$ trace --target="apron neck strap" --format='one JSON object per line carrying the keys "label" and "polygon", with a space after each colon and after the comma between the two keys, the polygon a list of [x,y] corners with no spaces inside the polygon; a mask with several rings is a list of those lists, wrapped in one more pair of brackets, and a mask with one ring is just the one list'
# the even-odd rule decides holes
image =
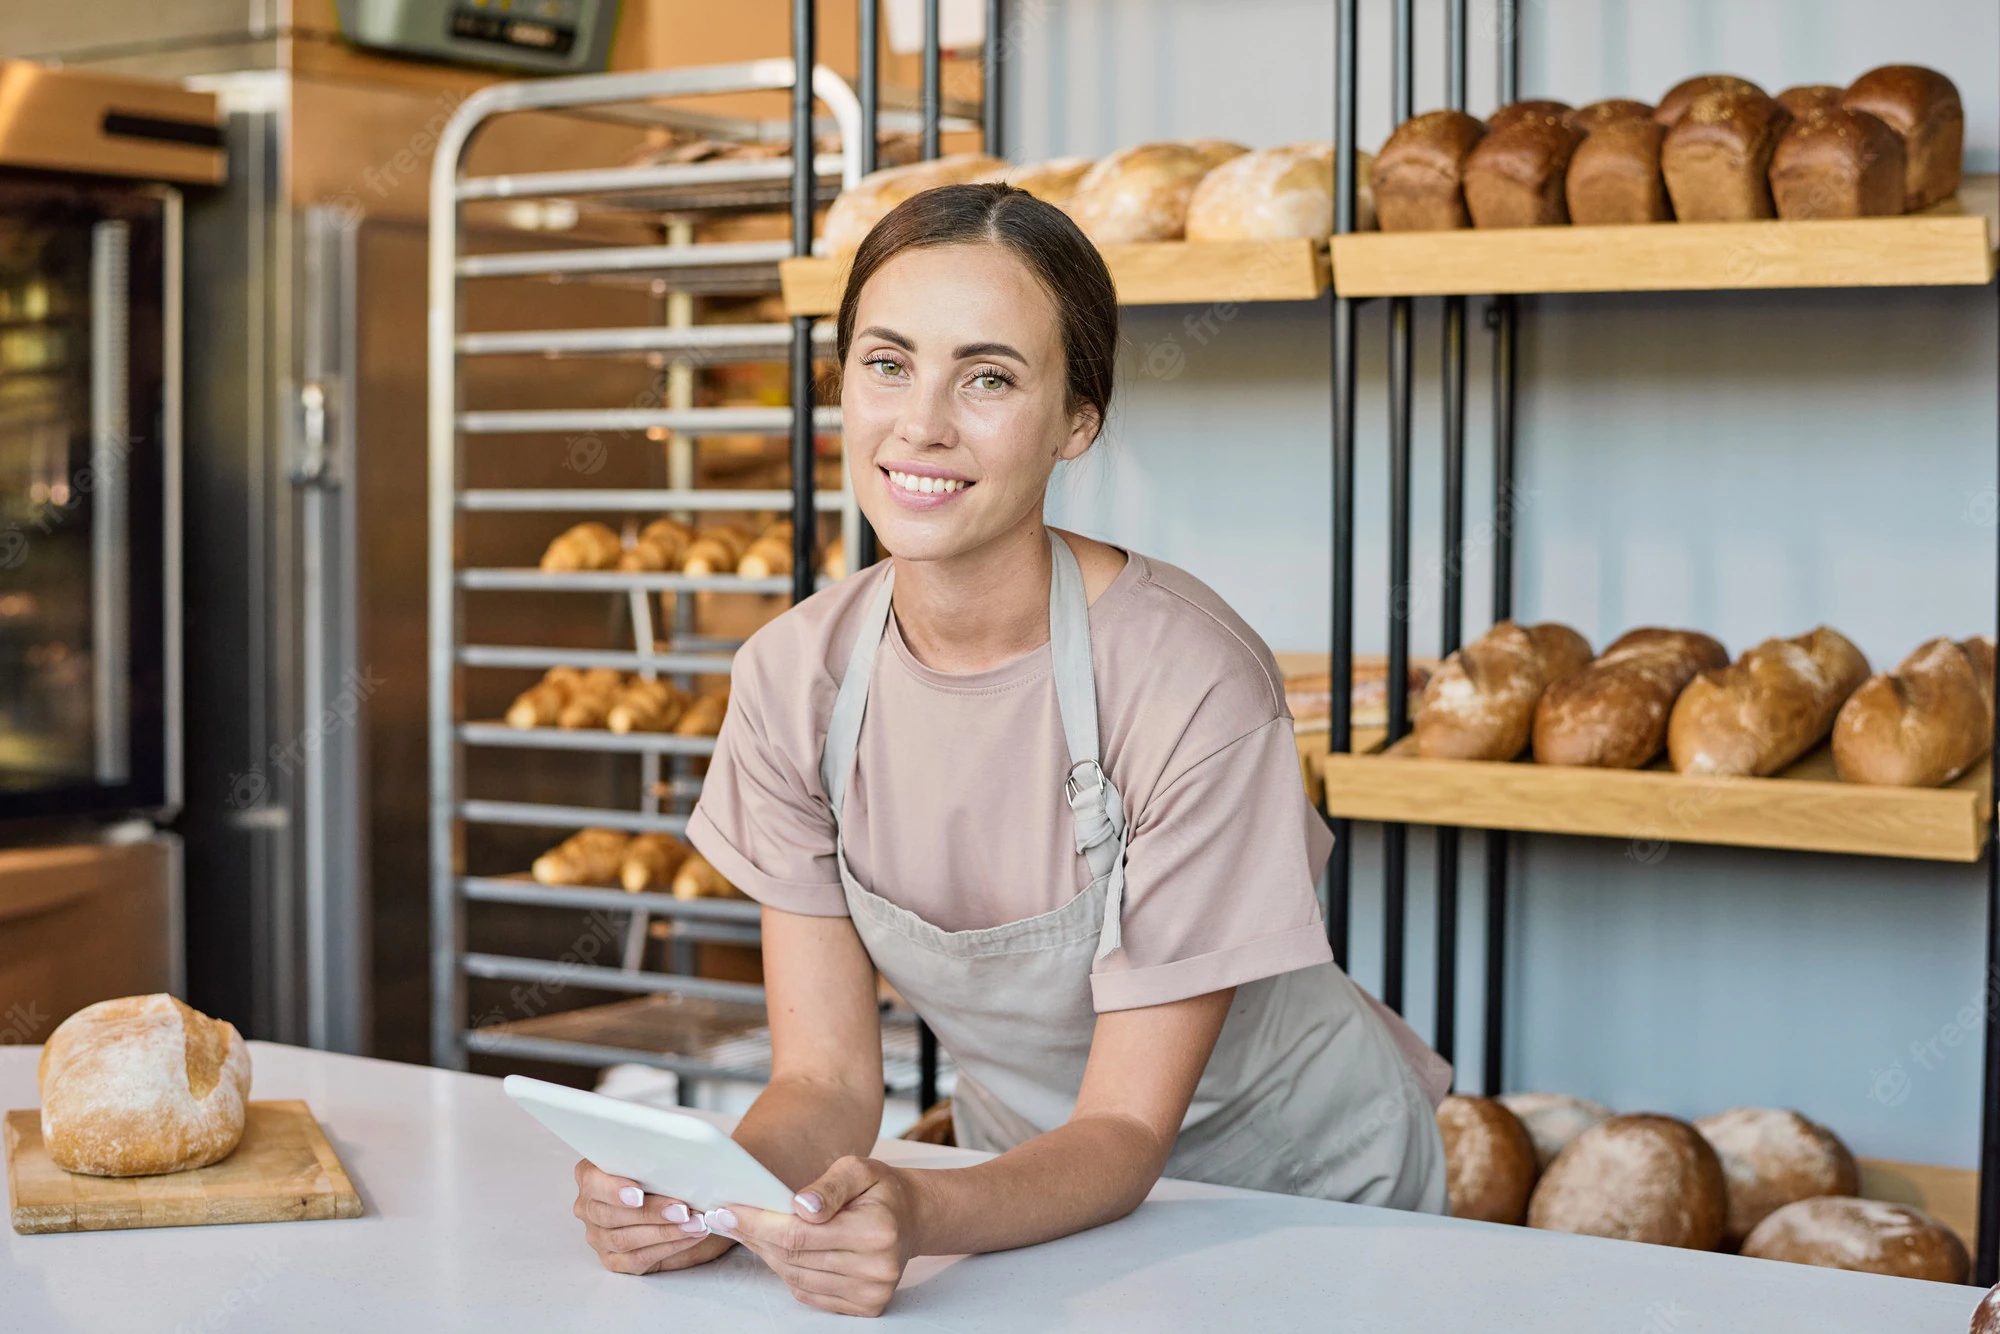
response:
{"label": "apron neck strap", "polygon": [[1050,636],[1054,687],[1071,762],[1069,786],[1073,789],[1104,781],[1100,761],[1097,705],[1086,593],[1079,563],[1070,548],[1053,530],[1048,530],[1052,561],[1050,593]]}

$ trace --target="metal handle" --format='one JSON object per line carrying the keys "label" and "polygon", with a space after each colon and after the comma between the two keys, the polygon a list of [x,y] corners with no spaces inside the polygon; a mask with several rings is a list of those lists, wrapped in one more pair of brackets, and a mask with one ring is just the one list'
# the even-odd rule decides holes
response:
{"label": "metal handle", "polygon": [[299,387],[298,398],[300,415],[299,456],[289,474],[295,486],[330,489],[339,485],[328,443],[327,387],[317,381],[307,381]]}

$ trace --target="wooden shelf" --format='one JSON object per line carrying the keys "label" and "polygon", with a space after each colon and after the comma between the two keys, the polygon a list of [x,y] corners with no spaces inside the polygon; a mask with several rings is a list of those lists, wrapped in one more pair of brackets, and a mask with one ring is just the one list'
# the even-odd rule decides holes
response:
{"label": "wooden shelf", "polygon": [[1970,1249],[1977,1234],[1979,1172],[1975,1170],[1876,1159],[1862,1158],[1857,1159],[1860,1181],[1858,1193],[1861,1197],[1920,1208],[1953,1229]]}
{"label": "wooden shelf", "polygon": [[1349,234],[1333,238],[1334,287],[1344,297],[1902,286],[1985,285],[1995,277],[1995,238],[2000,220],[2000,176],[1967,177],[1958,196],[1920,214],[1892,218],[1734,223],[1674,223],[1605,227],[1556,226],[1514,229]]}
{"label": "wooden shelf", "polygon": [[1844,783],[1836,777],[1829,749],[1823,745],[1775,778],[1707,778],[1678,775],[1662,764],[1642,771],[1417,758],[1408,737],[1384,753],[1327,754],[1320,758],[1327,811],[1333,815],[1365,820],[1631,839],[1642,862],[1674,842],[1870,855],[1971,863],[1981,857],[1992,807],[1985,764],[1944,789],[1908,788]]}
{"label": "wooden shelf", "polygon": [[[1327,245],[1307,238],[1290,240],[1192,243],[1182,242],[1112,245],[1100,248],[1123,305],[1227,303],[1279,300],[1313,300],[1329,286]],[[784,302],[789,316],[823,316],[836,311],[851,255],[786,259],[780,266]]]}

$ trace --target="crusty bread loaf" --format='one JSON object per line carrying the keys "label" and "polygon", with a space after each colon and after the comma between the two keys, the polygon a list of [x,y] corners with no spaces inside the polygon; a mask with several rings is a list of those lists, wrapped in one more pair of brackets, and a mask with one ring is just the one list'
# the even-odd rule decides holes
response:
{"label": "crusty bread loaf", "polygon": [[1572,1142],[1585,1131],[1614,1115],[1610,1108],[1591,1100],[1564,1094],[1527,1092],[1502,1095],[1499,1101],[1518,1118],[1528,1133],[1535,1149],[1537,1171],[1543,1171]]}
{"label": "crusty bread loaf", "polygon": [[1038,163],[1010,165],[981,178],[1002,182],[1023,190],[1036,198],[1059,207],[1065,207],[1083,178],[1095,163],[1095,159],[1081,156],[1065,156]]}
{"label": "crusty bread loaf", "polygon": [[243,1040],[231,1023],[210,1018],[163,993],[101,1001],[76,1012],[57,1027],[45,1044],[37,1070],[43,1140],[52,1160],[66,1171],[96,1176],[146,1176],[199,1168],[226,1158],[241,1140],[251,1082],[251,1061]]}
{"label": "crusty bread loaf", "polygon": [[1713,1148],[1691,1125],[1673,1118],[1649,1113],[1614,1116],[1584,1131],[1547,1167],[1531,1199],[1527,1225],[1532,1227],[1703,1250],[1713,1249],[1721,1235],[1726,1212],[1726,1189],[1722,1169]]}
{"label": "crusty bread loaf", "polygon": [[871,229],[897,205],[923,190],[980,179],[1006,166],[998,159],[982,154],[956,154],[932,160],[882,168],[861,179],[853,188],[843,191],[828,208],[822,233],[827,247],[837,253],[855,250]]}
{"label": "crusty bread loaf", "polygon": [[1591,103],[1568,111],[1564,117],[1566,123],[1583,134],[1588,135],[1607,125],[1632,120],[1650,121],[1654,108],[1646,103],[1624,98],[1610,98]]}
{"label": "crusty bread loaf", "polygon": [[1413,725],[1418,754],[1430,758],[1512,760],[1528,745],[1535,708],[1547,684],[1585,666],[1591,656],[1588,643],[1572,629],[1554,622],[1525,627],[1505,620],[1448,657],[1427,685]]}
{"label": "crusty bread loaf", "polygon": [[1464,190],[1467,209],[1475,227],[1485,229],[1552,225],[1570,222],[1564,187],[1571,156],[1583,133],[1565,122],[1562,104],[1528,103],[1501,108],[1489,124],[1489,133],[1471,150],[1464,164]]}
{"label": "crusty bread loaf", "polygon": [[1533,738],[1534,757],[1539,763],[1635,769],[1651,761],[1665,745],[1668,720],[1680,692],[1698,672],[1727,666],[1728,654],[1719,642],[1696,631],[1643,628],[1623,634],[1585,668],[1549,685],[1536,709]]}
{"label": "crusty bread loaf", "polygon": [[1672,220],[1674,213],[1660,168],[1661,147],[1666,130],[1648,118],[1630,117],[1605,121],[1589,132],[1572,154],[1565,181],[1565,195],[1571,223],[1578,225],[1628,225]]}
{"label": "crusty bread loaf", "polygon": [[1968,1334],[2000,1334],[2000,1284],[1987,1291],[1975,1310]]}
{"label": "crusty bread loaf", "polygon": [[1523,1220],[1537,1171],[1535,1150],[1528,1133],[1513,1113],[1495,1099],[1455,1094],[1444,1098],[1435,1111],[1446,1157],[1449,1206],[1452,1216],[1496,1223],[1518,1224]]}
{"label": "crusty bread loaf", "polygon": [[1668,723],[1668,750],[1673,767],[1683,774],[1768,776],[1786,767],[1827,735],[1841,706],[1868,675],[1868,661],[1850,641],[1826,626],[1793,638],[1765,640],[1725,668],[1700,673],[1681,693]]}
{"label": "crusty bread loaf", "polygon": [[1915,1207],[1853,1197],[1829,1195],[1800,1200],[1774,1211],[1751,1232],[1740,1250],[1744,1256],[1948,1283],[1965,1283],[1970,1266],[1965,1246],[1949,1227]]}
{"label": "crusty bread loaf", "polygon": [[1869,677],[1843,704],[1833,726],[1832,751],[1839,775],[1848,782],[1909,786],[1940,786],[1957,778],[1987,753],[1992,743],[1994,696],[1994,641],[1982,637],[1959,642],[1939,637],[1919,646],[1892,672]]}
{"label": "crusty bread loaf", "polygon": [[1801,119],[1826,111],[1840,109],[1845,90],[1835,85],[1812,84],[1789,87],[1776,95],[1777,99],[1796,118]]}
{"label": "crusty bread loaf", "polygon": [[1955,194],[1959,188],[1963,164],[1964,112],[1959,92],[1951,80],[1939,72],[1919,66],[1891,65],[1869,71],[1850,85],[1842,99],[1843,107],[1876,115],[1905,140],[1905,210],[1923,209]]}
{"label": "crusty bread loaf", "polygon": [[1421,231],[1463,228],[1471,226],[1463,192],[1463,170],[1467,156],[1486,133],[1485,124],[1462,111],[1442,110],[1418,115],[1397,128],[1375,156],[1372,179],[1376,213],[1382,231]]}
{"label": "crusty bread loaf", "polygon": [[1527,99],[1501,106],[1488,116],[1486,122],[1489,133],[1505,129],[1524,122],[1539,122],[1549,119],[1566,120],[1574,110],[1568,104],[1548,99]]}
{"label": "crusty bread loaf", "polygon": [[1712,92],[1762,92],[1758,85],[1741,77],[1725,74],[1711,74],[1691,77],[1677,84],[1663,95],[1653,111],[1653,118],[1664,127],[1671,129],[1682,118],[1697,99]]}
{"label": "crusty bread loaf", "polygon": [[1696,98],[1666,134],[1661,146],[1661,167],[1677,220],[1684,222],[1755,220],[1776,216],[1768,173],[1776,146],[1792,120],[1789,111],[1760,91],[1712,91]]}
{"label": "crusty bread loaf", "polygon": [[1080,228],[1097,244],[1165,241],[1183,238],[1189,201],[1200,180],[1222,162],[1249,150],[1217,141],[1177,142],[1147,143],[1121,150],[1097,162],[1082,178],[1067,207]]}
{"label": "crusty bread loaf", "polygon": [[[1193,242],[1301,238],[1322,238],[1332,233],[1334,218],[1334,165],[1332,144],[1303,143],[1243,154],[1219,166],[1202,179],[1191,196],[1186,217],[1186,238]],[[1365,168],[1357,161],[1357,173],[1365,179]]]}
{"label": "crusty bread loaf", "polygon": [[1722,1165],[1727,1186],[1728,1210],[1722,1245],[1733,1250],[1770,1214],[1791,1202],[1819,1195],[1852,1195],[1858,1187],[1857,1167],[1849,1150],[1830,1130],[1790,1110],[1742,1107],[1700,1118],[1694,1124],[1714,1149]]}
{"label": "crusty bread loaf", "polygon": [[1792,122],[1774,151],[1769,176],[1777,216],[1789,220],[1897,215],[1903,210],[1905,183],[1905,147],[1902,138],[1871,113],[1834,108],[1812,111]]}

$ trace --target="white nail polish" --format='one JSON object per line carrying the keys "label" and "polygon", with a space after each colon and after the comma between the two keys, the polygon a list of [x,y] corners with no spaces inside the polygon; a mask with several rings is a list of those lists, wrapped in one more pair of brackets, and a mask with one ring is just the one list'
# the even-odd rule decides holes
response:
{"label": "white nail polish", "polygon": [[618,1192],[618,1202],[628,1209],[636,1209],[646,1202],[646,1192],[635,1186],[620,1186]]}
{"label": "white nail polish", "polygon": [[666,1221],[673,1223],[686,1223],[690,1217],[687,1207],[681,1203],[675,1203],[670,1205],[663,1211]]}
{"label": "white nail polish", "polygon": [[687,1222],[680,1224],[680,1229],[683,1233],[693,1236],[706,1235],[710,1230],[707,1225],[704,1216],[700,1214],[695,1214]]}

